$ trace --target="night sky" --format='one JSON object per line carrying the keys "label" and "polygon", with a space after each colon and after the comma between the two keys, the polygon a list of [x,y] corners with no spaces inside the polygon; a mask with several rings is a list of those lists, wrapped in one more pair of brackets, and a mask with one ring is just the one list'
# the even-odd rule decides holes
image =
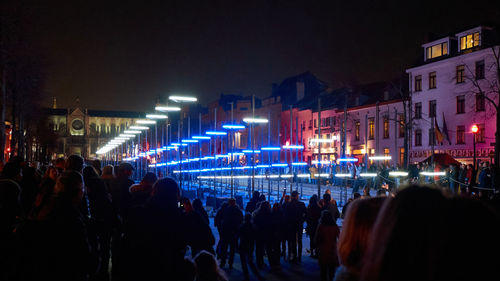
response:
{"label": "night sky", "polygon": [[460,5],[461,1],[446,2],[432,1],[428,3],[420,1],[216,1],[35,1],[21,5],[19,10],[30,23],[25,36],[42,50],[47,70],[46,92],[48,97],[56,96],[60,107],[71,106],[78,95],[83,106],[94,109],[148,111],[153,109],[156,99],[171,94],[196,95],[203,104],[215,100],[221,93],[264,96],[271,95],[271,83],[279,83],[287,77],[309,71],[333,87],[353,82],[364,83],[397,77],[423,53],[420,46],[431,32],[438,35],[451,33],[500,19],[498,8],[487,5],[497,1],[475,1],[466,6]]}

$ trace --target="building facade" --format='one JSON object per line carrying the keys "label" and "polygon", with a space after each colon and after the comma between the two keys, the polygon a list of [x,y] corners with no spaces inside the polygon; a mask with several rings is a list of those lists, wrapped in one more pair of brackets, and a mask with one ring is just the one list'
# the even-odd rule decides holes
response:
{"label": "building facade", "polygon": [[498,92],[497,61],[493,52],[499,53],[499,46],[494,44],[492,38],[492,29],[481,26],[458,33],[452,36],[444,37],[422,45],[424,53],[424,59],[421,64],[406,70],[409,76],[409,88],[411,88],[413,129],[410,157],[410,162],[418,162],[430,156],[434,146],[435,153],[447,153],[458,160],[465,163],[472,163],[474,154],[472,126],[476,124],[479,128],[476,138],[476,154],[478,159],[490,161],[493,156],[496,127],[496,110],[489,101],[498,103]]}
{"label": "building facade", "polygon": [[53,158],[66,156],[76,154],[88,159],[95,158],[97,149],[106,144],[108,141],[117,136],[139,119],[144,118],[144,113],[136,112],[112,111],[91,110],[83,108],[77,103],[76,108],[60,108],[54,107],[48,110],[48,128],[56,133],[57,137],[57,148],[52,157]]}

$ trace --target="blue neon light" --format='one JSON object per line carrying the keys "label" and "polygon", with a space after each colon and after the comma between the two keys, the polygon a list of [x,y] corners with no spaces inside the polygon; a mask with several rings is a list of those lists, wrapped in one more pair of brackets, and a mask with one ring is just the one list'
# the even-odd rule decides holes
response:
{"label": "blue neon light", "polygon": [[180,143],[171,143],[172,146],[179,146],[182,144]]}
{"label": "blue neon light", "polygon": [[209,140],[212,138],[209,136],[192,136],[192,139],[201,140]]}
{"label": "blue neon light", "polygon": [[292,166],[305,166],[308,164],[305,162],[294,162],[293,161]]}
{"label": "blue neon light", "polygon": [[244,125],[234,124],[228,124],[221,126],[225,129],[233,130],[244,129],[245,127]]}
{"label": "blue neon light", "polygon": [[259,168],[269,168],[269,165],[257,165],[254,167]]}
{"label": "blue neon light", "polygon": [[261,150],[266,151],[278,151],[282,149],[279,147],[261,147]]}
{"label": "blue neon light", "polygon": [[356,158],[341,158],[337,161],[342,162],[356,162],[359,160]]}
{"label": "blue neon light", "polygon": [[229,155],[225,154],[219,154],[221,155],[216,155],[215,158],[224,158],[231,157]]}
{"label": "blue neon light", "polygon": [[285,163],[275,163],[271,165],[273,166],[271,167],[286,167],[289,165]]}
{"label": "blue neon light", "polygon": [[302,145],[287,145],[283,146],[283,149],[304,149],[304,146]]}
{"label": "blue neon light", "polygon": [[185,143],[197,143],[200,141],[193,139],[183,139],[182,142]]}
{"label": "blue neon light", "polygon": [[227,135],[227,132],[219,131],[206,131],[206,135]]}
{"label": "blue neon light", "polygon": [[241,152],[246,153],[259,153],[262,151],[258,150],[252,150],[254,151],[250,150],[244,150]]}

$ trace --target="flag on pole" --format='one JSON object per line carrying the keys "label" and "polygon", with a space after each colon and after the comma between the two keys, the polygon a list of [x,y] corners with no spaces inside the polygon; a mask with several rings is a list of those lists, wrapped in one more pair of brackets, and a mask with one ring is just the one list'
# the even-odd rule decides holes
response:
{"label": "flag on pole", "polygon": [[449,136],[447,127],[445,119],[444,112],[443,113],[443,129],[444,137],[445,135],[447,142],[448,140],[449,145],[451,145],[450,137]]}
{"label": "flag on pole", "polygon": [[443,141],[444,137],[439,128],[437,122],[436,117],[434,117],[434,124],[435,136],[438,143],[442,145],[443,143]]}

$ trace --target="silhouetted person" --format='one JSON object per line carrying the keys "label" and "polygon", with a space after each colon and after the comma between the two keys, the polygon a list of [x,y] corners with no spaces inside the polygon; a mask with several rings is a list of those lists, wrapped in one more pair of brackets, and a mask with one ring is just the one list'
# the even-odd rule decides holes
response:
{"label": "silhouetted person", "polygon": [[239,244],[238,249],[239,251],[241,264],[245,279],[247,280],[249,279],[248,264],[252,262],[252,255],[254,247],[255,239],[255,234],[252,222],[252,214],[247,213],[244,218],[244,222],[240,227],[238,235],[239,239]]}
{"label": "silhouetted person", "polygon": [[283,211],[280,203],[274,203],[272,208],[271,215],[271,228],[269,240],[270,245],[269,246],[269,250],[268,257],[270,265],[274,269],[278,269],[280,265],[280,261],[281,251],[280,246],[282,239],[283,241],[285,227]]}
{"label": "silhouetted person", "polygon": [[213,247],[215,243],[215,238],[208,224],[204,220],[200,214],[195,211],[193,206],[188,198],[183,197],[180,202],[183,209],[183,219],[185,223],[186,227],[187,235],[187,242],[191,248],[191,253],[192,257],[196,256],[200,251],[204,250],[209,252],[215,254]]}
{"label": "silhouetted person", "polygon": [[257,207],[257,203],[259,202],[260,198],[260,192],[258,191],[254,191],[252,195],[252,197],[247,204],[246,209],[245,207],[245,212],[249,213],[253,213]]}
{"label": "silhouetted person", "polygon": [[262,267],[264,264],[264,256],[266,253],[269,258],[271,254],[271,244],[272,226],[271,207],[268,201],[263,201],[255,211],[253,212],[252,217],[255,230],[256,252],[256,263],[258,267]]}
{"label": "silhouetted person", "polygon": [[289,238],[289,252],[288,254],[290,262],[301,262],[302,244],[303,224],[305,220],[306,214],[306,207],[304,203],[298,200],[298,191],[293,191],[291,195],[291,199],[284,209],[285,221],[287,225],[287,235]]}
{"label": "silhouetted person", "polygon": [[21,170],[18,164],[11,162],[5,164],[0,179],[0,280],[8,280],[7,275],[12,266],[13,255],[17,250],[14,245],[14,239],[13,232],[15,225],[18,221],[18,218],[22,216],[22,208],[19,199],[21,189],[17,181],[20,179],[20,172]]}
{"label": "silhouetted person", "polygon": [[343,222],[342,229],[338,243],[338,252],[341,266],[338,269],[335,276],[335,281],[354,281],[358,280],[363,263],[363,258],[365,257],[368,245],[371,240],[371,233],[376,219],[385,200],[385,197],[374,197],[376,198],[358,199],[354,200],[350,204]]}
{"label": "silhouetted person", "polygon": [[152,187],[157,180],[158,179],[156,175],[152,172],[148,172],[143,178],[139,184],[132,185],[130,188],[131,200],[131,204],[134,205],[143,205],[148,200],[151,195],[152,191]]}
{"label": "silhouetted person", "polygon": [[36,217],[39,211],[49,200],[52,196],[54,191],[54,187],[56,183],[57,177],[59,176],[59,172],[57,168],[53,166],[49,166],[42,179],[34,202],[30,211],[28,215],[30,217]]}
{"label": "silhouetted person", "polygon": [[196,281],[224,281],[228,280],[223,271],[218,267],[217,262],[215,258],[212,254],[205,251],[201,251],[194,259],[196,266]]}
{"label": "silhouetted person", "polygon": [[[363,262],[361,280],[382,280],[386,281],[399,280],[496,280],[500,273],[500,261],[496,256],[500,251],[500,242],[496,239],[488,239],[484,237],[500,237],[500,220],[498,215],[480,201],[457,197],[449,199],[443,196],[440,190],[419,186],[410,186],[396,193],[395,197],[387,199],[376,221],[368,247],[367,255]],[[464,243],[463,237],[467,237],[468,241]]]}
{"label": "silhouetted person", "polygon": [[36,173],[36,169],[31,167],[24,167],[22,170],[22,179],[20,183],[21,188],[21,192],[20,199],[24,214],[28,214],[30,211],[35,200],[37,195],[39,182],[38,182]]}
{"label": "silhouetted person", "polygon": [[[130,178],[133,172],[133,167],[128,163],[121,163],[114,179],[110,182],[109,191],[114,212],[118,215],[122,223],[126,222],[131,206],[131,196],[129,190],[130,186],[135,183]],[[112,254],[112,279],[120,279],[120,274],[124,271],[122,259],[123,255],[122,250],[122,242],[123,231],[120,224],[114,229],[113,233],[111,246]]]}
{"label": "silhouetted person", "polygon": [[99,177],[100,176],[102,175],[101,165],[101,161],[97,159],[96,159],[92,161],[92,166],[95,170]]}
{"label": "silhouetted person", "polygon": [[197,198],[193,200],[192,204],[194,209],[202,218],[204,222],[208,225],[209,225],[209,218],[208,214],[204,208],[202,204],[202,201],[198,198]]}
{"label": "silhouetted person", "polygon": [[83,194],[83,181],[80,173],[72,170],[62,173],[57,180],[54,190],[54,194],[49,203],[45,205],[34,220],[26,223],[16,231],[19,237],[20,245],[19,255],[21,256],[17,271],[19,280],[86,280],[94,273],[97,266],[97,261],[92,254],[87,235],[85,221],[79,210]]}
{"label": "silhouetted person", "polygon": [[180,190],[175,180],[169,177],[157,181],[154,185],[152,196],[144,206],[138,206],[134,207],[125,223],[124,249],[126,258],[126,274],[119,280],[177,280],[182,273],[185,251],[187,245],[188,233],[188,229],[181,208],[179,208]]}
{"label": "silhouetted person", "polygon": [[321,216],[321,209],[318,204],[317,196],[315,193],[310,199],[307,207],[306,224],[306,233],[310,238],[310,251],[312,258],[317,256],[316,246],[313,238],[315,237],[316,230],[318,226],[319,220]]}
{"label": "silhouetted person", "polygon": [[100,178],[92,166],[88,166],[83,169],[84,180],[87,191],[89,201],[89,205],[92,215],[92,219],[90,225],[91,235],[89,237],[91,244],[99,254],[101,261],[101,265],[99,269],[98,276],[99,280],[109,280],[108,272],[110,255],[110,246],[113,230],[118,224],[118,218],[111,205],[104,181]]}
{"label": "silhouetted person", "polygon": [[[227,202],[223,202],[219,209],[218,209],[214,218],[214,226],[216,227],[219,234],[219,239],[222,235],[222,220],[224,212],[227,208],[228,207],[228,203]],[[216,255],[219,260],[221,257],[221,247],[222,243],[220,238],[218,244],[217,242],[216,251]]]}
{"label": "silhouetted person", "polygon": [[[221,267],[224,267],[227,259],[228,258],[228,262],[229,268],[232,268],[235,253],[237,246],[238,231],[241,224],[243,220],[243,215],[234,198],[230,198],[228,201],[228,205],[222,214],[221,223],[221,233],[220,237],[221,245],[221,256],[220,254],[221,262]],[[227,256],[228,252],[229,247],[229,259]]]}
{"label": "silhouetted person", "polygon": [[320,275],[322,281],[330,281],[334,278],[335,271],[339,263],[337,253],[337,240],[339,236],[340,231],[330,212],[327,210],[322,210],[321,216],[317,230],[313,239],[317,245],[319,254],[318,255],[318,260],[320,267]]}

